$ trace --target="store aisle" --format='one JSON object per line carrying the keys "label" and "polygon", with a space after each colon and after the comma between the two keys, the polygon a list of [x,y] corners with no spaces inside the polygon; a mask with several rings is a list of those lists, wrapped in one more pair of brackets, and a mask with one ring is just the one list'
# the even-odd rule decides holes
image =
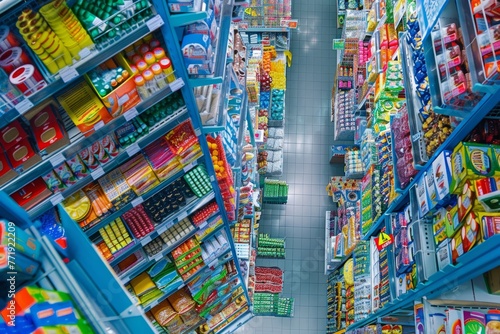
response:
{"label": "store aisle", "polygon": [[333,128],[330,119],[330,100],[334,73],[335,53],[332,49],[332,40],[336,33],[335,2],[328,0],[318,0],[313,3],[297,0],[293,4],[293,18],[299,19],[299,31],[293,33],[291,42],[293,57],[293,63],[287,74],[284,159],[284,174],[280,179],[288,181],[290,187],[288,205],[266,205],[262,213],[260,233],[268,233],[273,237],[286,237],[286,260],[257,260],[257,266],[277,266],[285,270],[283,297],[295,297],[295,318],[256,317],[236,332],[239,334],[288,334],[292,333],[311,334],[324,334],[326,327],[326,277],[323,273],[324,269],[324,257],[325,211],[332,208],[331,199],[326,195],[325,188],[331,175],[342,174],[342,166],[333,167],[329,162],[329,151],[333,138]]}

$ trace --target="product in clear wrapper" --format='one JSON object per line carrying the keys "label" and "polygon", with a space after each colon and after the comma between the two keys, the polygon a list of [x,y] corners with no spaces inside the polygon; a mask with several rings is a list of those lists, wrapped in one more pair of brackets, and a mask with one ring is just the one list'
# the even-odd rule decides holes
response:
{"label": "product in clear wrapper", "polygon": [[183,289],[181,289],[168,298],[168,300],[172,306],[175,311],[181,314],[194,307],[195,303],[195,302],[187,291]]}
{"label": "product in clear wrapper", "polygon": [[159,304],[153,308],[152,308],[151,312],[158,323],[162,326],[164,326],[174,318],[177,314],[177,313],[173,308],[169,302],[168,300],[164,300]]}

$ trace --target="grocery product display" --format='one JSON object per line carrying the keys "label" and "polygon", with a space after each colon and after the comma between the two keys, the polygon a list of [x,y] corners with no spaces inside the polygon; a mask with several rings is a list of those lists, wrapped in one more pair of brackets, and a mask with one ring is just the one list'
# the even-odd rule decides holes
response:
{"label": "grocery product display", "polygon": [[[500,322],[499,273],[500,160],[498,18],[500,5],[493,1],[338,1],[333,5],[306,4],[299,8],[301,21],[292,17],[292,1],[252,0],[248,1],[112,0],[105,1],[11,0],[0,6],[0,234],[0,331],[8,333],[234,333],[253,317],[282,317],[275,322],[304,333],[495,333]],[[318,39],[326,27],[309,18],[302,21],[302,12],[321,12],[335,8],[339,27],[328,46]],[[294,61],[313,70],[331,70],[330,87],[317,87],[317,73],[291,71],[294,34],[300,34],[301,51]],[[327,174],[327,192],[333,202],[317,203],[314,189]],[[326,290],[316,295],[322,271],[315,261],[324,249]],[[320,208],[320,219],[311,214],[311,207]],[[324,167],[305,156],[326,160]],[[315,305],[324,299],[326,312]],[[327,140],[329,158],[322,155]],[[328,141],[320,131],[330,131]]]}
{"label": "grocery product display", "polygon": [[[411,1],[404,3],[364,2],[363,9],[369,11],[367,15],[354,4],[346,4],[343,31],[345,46],[338,53],[338,65],[332,93],[332,120],[335,124],[335,140],[350,140],[359,146],[359,151],[342,147],[340,143],[332,149],[332,164],[344,154],[345,176],[332,176],[327,189],[336,204],[335,210],[327,211],[325,225],[325,272],[328,276],[327,333],[335,333],[344,329],[346,333],[369,332],[437,332],[448,333],[486,326],[488,314],[496,312],[486,308],[471,316],[468,306],[497,299],[492,293],[491,276],[498,265],[492,258],[487,260],[488,266],[477,262],[485,253],[498,247],[494,238],[494,215],[497,210],[487,198],[496,191],[496,121],[487,117],[496,117],[496,89],[488,69],[495,62],[492,49],[486,47],[480,52],[480,35],[490,27],[484,19],[494,8],[485,2],[478,4],[451,1],[447,3]],[[450,297],[447,291],[461,287],[470,292],[472,288],[483,289],[485,296]],[[439,307],[441,300],[453,300],[454,307]],[[392,325],[384,325],[384,317],[392,317]],[[483,46],[491,42],[491,37],[484,37]],[[356,63],[367,71],[357,72]]]}

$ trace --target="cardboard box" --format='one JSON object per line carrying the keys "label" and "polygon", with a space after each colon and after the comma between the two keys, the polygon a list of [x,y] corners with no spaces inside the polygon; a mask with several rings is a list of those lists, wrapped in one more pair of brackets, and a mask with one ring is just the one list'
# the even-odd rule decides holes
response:
{"label": "cardboard box", "polygon": [[0,151],[0,185],[2,185],[14,179],[18,174],[12,167],[9,162],[4,152],[5,151]]}
{"label": "cardboard box", "polygon": [[416,195],[418,202],[418,209],[419,215],[421,218],[425,216],[429,211],[430,209],[429,205],[429,201],[427,197],[427,194],[425,184],[425,178],[423,175],[417,182],[415,186]]}
{"label": "cardboard box", "polygon": [[66,132],[60,120],[57,116],[57,112],[58,106],[53,98],[44,103],[30,110],[26,118],[30,121],[30,126],[41,155],[50,154],[64,147],[70,143]]}
{"label": "cardboard box", "polygon": [[500,234],[500,213],[491,213],[479,212],[477,214],[479,222],[481,226],[481,236],[483,240],[486,240],[492,236],[496,234]]}
{"label": "cardboard box", "polygon": [[86,137],[94,133],[96,124],[105,124],[113,119],[100,99],[86,81],[82,81],[79,83],[75,84],[73,88],[58,96],[58,100],[73,122]]}
{"label": "cardboard box", "polygon": [[452,165],[452,173],[451,192],[457,194],[460,192],[466,181],[492,176],[494,173],[493,151],[490,145],[462,142],[454,149],[451,159]]}
{"label": "cardboard box", "polygon": [[55,168],[54,169],[54,170],[63,183],[68,187],[69,187],[77,183],[78,179],[74,176],[72,171],[66,163],[65,162]]}
{"label": "cardboard box", "polygon": [[30,168],[41,161],[40,155],[36,154],[28,138],[24,138],[16,143],[15,145],[10,147],[6,152],[7,157],[12,167],[17,170],[20,171],[26,170]]}
{"label": "cardboard box", "polygon": [[9,241],[12,242],[12,236],[15,240],[15,246],[16,250],[22,253],[28,257],[34,259],[39,259],[40,255],[41,246],[40,242],[20,228],[15,225],[15,233],[9,226],[9,221],[0,218],[0,244],[4,246],[9,246]]}
{"label": "cardboard box", "polygon": [[460,232],[461,234],[464,253],[469,251],[477,244],[480,239],[480,223],[475,213],[471,212],[466,218]]}
{"label": "cardboard box", "polygon": [[76,155],[66,161],[73,174],[77,179],[81,179],[89,175],[90,175],[90,173],[85,164],[82,160],[78,154],[76,154]]}
{"label": "cardboard box", "polygon": [[461,226],[461,223],[458,217],[458,207],[456,203],[455,204],[446,208],[447,213],[445,217],[445,222],[446,234],[448,238],[451,238]]}
{"label": "cardboard box", "polygon": [[[85,78],[96,94],[101,100],[108,112],[113,117],[118,117],[141,102],[141,99],[137,91],[133,75],[132,75],[110,93],[102,97],[99,94],[88,75],[86,73]],[[128,63],[122,54],[118,54],[99,66],[103,69],[110,69],[119,67],[119,66],[128,71],[128,73],[133,73]]]}
{"label": "cardboard box", "polygon": [[437,246],[436,253],[437,261],[439,270],[442,270],[447,266],[452,263],[451,246],[451,244],[450,239],[446,239],[438,248]]}
{"label": "cardboard box", "polygon": [[24,210],[29,210],[36,205],[52,195],[52,193],[47,187],[43,179],[40,177],[27,184],[10,195]]}
{"label": "cardboard box", "polygon": [[0,130],[0,143],[6,151],[18,144],[20,142],[28,138],[28,135],[21,124],[20,120],[15,120],[8,125]]}
{"label": "cardboard box", "polygon": [[434,217],[433,228],[434,237],[435,245],[438,246],[442,242],[447,239],[446,228],[446,216],[448,212],[445,208],[440,208],[436,213]]}
{"label": "cardboard box", "polygon": [[482,312],[464,310],[463,313],[463,317],[464,333],[485,333],[485,327],[486,323],[485,316]]}
{"label": "cardboard box", "polygon": [[447,319],[446,324],[446,333],[463,333],[464,325],[463,327],[462,314],[462,310],[452,309],[447,309],[446,312]]}
{"label": "cardboard box", "polygon": [[458,219],[461,223],[470,211],[471,211],[475,204],[476,199],[474,189],[470,181],[467,180],[463,185],[461,190],[457,198],[458,200],[457,204],[458,208]]}
{"label": "cardboard box", "polygon": [[450,185],[452,180],[451,169],[451,151],[443,151],[435,160],[432,164],[432,170],[436,191],[438,203],[439,201],[442,206],[444,200],[445,201],[449,197],[450,191]]}
{"label": "cardboard box", "polygon": [[51,170],[50,172],[43,176],[42,177],[46,184],[49,190],[53,193],[58,193],[64,191],[66,188],[65,184],[64,184],[54,170]]}

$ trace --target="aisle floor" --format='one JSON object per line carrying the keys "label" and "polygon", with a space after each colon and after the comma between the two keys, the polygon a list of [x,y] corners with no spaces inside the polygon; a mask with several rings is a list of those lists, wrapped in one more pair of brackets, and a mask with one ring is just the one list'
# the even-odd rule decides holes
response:
{"label": "aisle floor", "polygon": [[326,195],[325,188],[331,175],[342,175],[342,166],[329,165],[329,151],[333,138],[333,126],[330,120],[330,103],[336,53],[332,49],[332,39],[337,35],[335,2],[328,0],[318,0],[313,3],[293,1],[293,18],[299,20],[299,31],[292,33],[291,46],[294,61],[287,73],[284,158],[283,175],[279,178],[288,182],[290,191],[287,205],[264,205],[260,228],[260,233],[267,233],[274,237],[286,237],[286,260],[257,259],[257,266],[277,266],[284,270],[284,282],[283,297],[292,297],[296,300],[294,318],[256,317],[238,330],[237,334],[288,334],[292,333],[311,334],[323,334],[326,330],[326,277],[324,273],[324,255],[325,211],[332,209],[331,198]]}

